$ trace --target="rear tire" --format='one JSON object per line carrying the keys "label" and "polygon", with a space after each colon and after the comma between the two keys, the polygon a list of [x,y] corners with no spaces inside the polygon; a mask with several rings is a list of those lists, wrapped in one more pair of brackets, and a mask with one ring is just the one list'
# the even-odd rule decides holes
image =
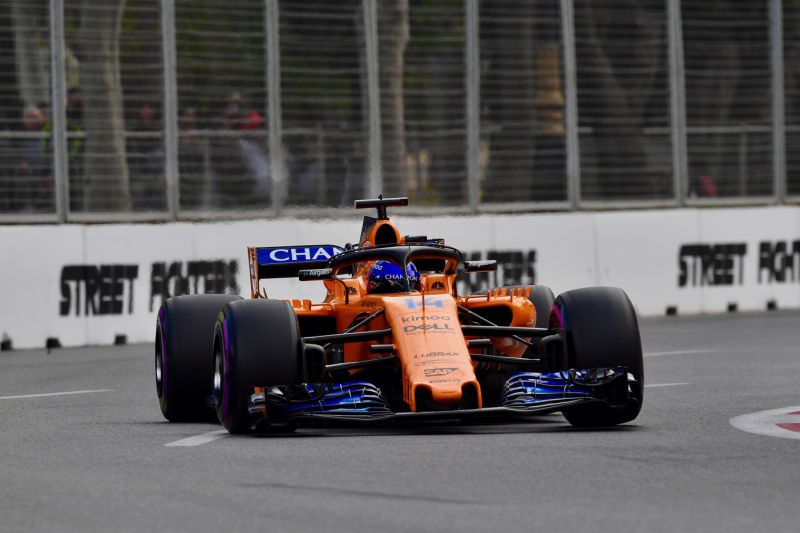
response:
{"label": "rear tire", "polygon": [[158,312],[155,345],[155,369],[157,394],[162,414],[169,422],[215,421],[213,409],[208,406],[207,400],[211,392],[212,360],[211,355],[215,319],[218,313],[226,303],[241,298],[234,295],[218,295],[205,294],[173,297],[165,301]]}
{"label": "rear tire", "polygon": [[642,407],[644,379],[642,345],[635,311],[625,292],[618,288],[604,287],[592,287],[565,292],[556,299],[550,326],[565,329],[569,367],[573,369],[587,369],[617,367],[626,367],[628,373],[633,375],[635,382],[629,383],[628,402],[624,405],[614,406],[604,403],[589,403],[568,408],[562,413],[571,425],[581,427],[592,427],[611,426],[631,421],[637,417]]}
{"label": "rear tire", "polygon": [[[249,399],[255,387],[270,387],[276,385],[294,385],[302,382],[302,340],[296,314],[286,301],[280,300],[257,299],[232,302],[224,307],[219,314],[214,332],[213,391],[219,420],[230,433],[248,433],[252,428],[252,418],[248,411]],[[281,428],[291,430],[293,426],[289,425]]]}
{"label": "rear tire", "polygon": [[541,285],[535,285],[531,287],[531,292],[529,299],[535,306],[537,314],[534,327],[539,328],[548,328],[550,313],[556,297],[550,287]]}

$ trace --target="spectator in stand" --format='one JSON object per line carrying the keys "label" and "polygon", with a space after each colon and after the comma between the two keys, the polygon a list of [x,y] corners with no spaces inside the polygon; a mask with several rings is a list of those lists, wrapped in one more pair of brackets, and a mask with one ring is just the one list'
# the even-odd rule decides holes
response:
{"label": "spectator in stand", "polygon": [[66,110],[68,145],[68,151],[70,163],[70,169],[73,170],[73,162],[80,171],[83,146],[83,102],[79,87],[74,87],[69,90],[67,95]]}
{"label": "spectator in stand", "polygon": [[238,127],[241,105],[241,97],[238,92],[234,92],[221,103],[217,119],[221,137],[214,137],[213,153],[213,167],[215,171],[215,181],[216,203],[220,206],[228,207],[235,202],[239,189],[239,184],[246,173],[238,149],[237,136],[230,134]]}
{"label": "spectator in stand", "polygon": [[16,185],[15,181],[16,167],[18,163],[17,158],[17,151],[12,139],[11,135],[13,131],[9,110],[5,104],[0,101],[0,213],[12,211],[17,208],[16,195]]}
{"label": "spectator in stand", "polygon": [[261,126],[261,116],[256,110],[246,110],[244,100],[240,92],[234,91],[227,97],[227,105],[223,114],[223,126],[227,129],[237,130],[256,129]]}
{"label": "spectator in stand", "polygon": [[689,187],[688,194],[689,198],[713,198],[718,196],[718,191],[717,184],[713,176],[709,175],[705,169],[690,169]]}
{"label": "spectator in stand", "polygon": [[291,179],[289,185],[289,192],[287,203],[291,205],[317,205],[320,194],[322,163],[321,152],[317,143],[314,139],[308,139],[305,145],[305,153],[294,160],[291,170]]}
{"label": "spectator in stand", "polygon": [[256,132],[262,127],[261,114],[254,110],[248,110],[240,92],[234,91],[229,95],[221,109],[217,119],[224,132],[222,138],[214,141],[212,148],[212,165],[214,169],[216,190],[219,194],[219,203],[237,207],[246,204],[262,204],[269,195],[271,182],[267,155],[260,140],[264,137]]}
{"label": "spectator in stand", "polygon": [[271,181],[269,164],[266,152],[259,141],[257,131],[263,127],[260,113],[251,110],[242,114],[239,121],[237,129],[244,132],[249,132],[253,135],[243,136],[238,139],[240,153],[249,175],[255,181],[251,191],[254,200],[267,200],[271,192]]}
{"label": "spectator in stand", "polygon": [[[21,140],[19,152],[20,156],[19,175],[21,179],[17,187],[19,194],[18,198],[21,204],[27,204],[23,209],[34,211],[49,207],[52,202],[52,190],[49,165],[50,161],[49,154],[41,150],[48,148],[49,143],[42,139],[48,139],[47,135],[30,135]],[[25,108],[23,115],[23,124],[26,133],[31,134],[41,133],[49,129],[46,116],[38,106],[30,105]]]}
{"label": "spectator in stand", "polygon": [[77,211],[83,211],[85,207],[83,201],[83,193],[85,185],[83,173],[83,152],[84,148],[83,121],[83,100],[78,86],[68,89],[66,107],[68,156],[70,191],[70,201],[71,209]]}
{"label": "spectator in stand", "polygon": [[51,169],[52,147],[51,139],[52,137],[52,117],[49,102],[43,101],[36,105],[40,109],[42,118],[42,124],[40,130],[44,135],[41,136],[39,140],[39,149],[41,156],[46,162],[46,167]]}
{"label": "spectator in stand", "polygon": [[150,101],[144,101],[136,108],[130,137],[127,142],[127,149],[131,196],[134,210],[163,210],[166,206],[164,171],[164,152],[160,136],[161,126],[156,105]]}
{"label": "spectator in stand", "polygon": [[199,115],[197,107],[193,106],[182,108],[179,119],[179,165],[180,187],[180,201],[182,207],[193,209],[207,207],[209,191],[204,174],[204,158],[206,143],[198,134],[199,127],[198,122]]}

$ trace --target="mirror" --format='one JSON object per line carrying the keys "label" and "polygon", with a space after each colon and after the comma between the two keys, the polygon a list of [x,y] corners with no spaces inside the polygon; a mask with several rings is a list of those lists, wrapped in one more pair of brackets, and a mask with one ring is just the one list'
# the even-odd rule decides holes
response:
{"label": "mirror", "polygon": [[482,261],[464,261],[464,273],[491,272],[497,271],[497,264],[496,260],[484,260]]}
{"label": "mirror", "polygon": [[329,279],[333,276],[333,270],[330,268],[322,268],[318,269],[304,269],[298,271],[298,279],[301,281],[313,281]]}

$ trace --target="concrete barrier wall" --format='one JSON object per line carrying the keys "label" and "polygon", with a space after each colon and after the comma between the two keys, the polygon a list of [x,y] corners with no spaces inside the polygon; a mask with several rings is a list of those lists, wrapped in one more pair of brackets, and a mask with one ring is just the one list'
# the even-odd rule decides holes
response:
{"label": "concrete barrier wall", "polygon": [[[663,315],[670,309],[680,314],[727,312],[731,306],[741,310],[800,307],[800,207],[774,207],[770,208],[696,209],[587,213],[558,213],[464,217],[393,217],[402,233],[446,238],[447,244],[463,249],[468,258],[496,258],[499,264],[498,273],[475,275],[465,281],[462,291],[475,291],[496,286],[525,283],[549,284],[556,293],[583,286],[612,285],[626,289],[641,316]],[[249,286],[245,249],[249,245],[266,246],[356,242],[360,228],[359,217],[329,220],[287,219],[205,223],[27,226],[0,226],[0,296],[0,334],[18,348],[45,346],[46,338],[57,338],[62,345],[110,344],[117,335],[125,335],[129,342],[149,341],[153,337],[155,314],[163,298],[186,292],[236,292],[248,296]],[[320,283],[302,283],[292,280],[267,281],[270,297],[322,297]]]}

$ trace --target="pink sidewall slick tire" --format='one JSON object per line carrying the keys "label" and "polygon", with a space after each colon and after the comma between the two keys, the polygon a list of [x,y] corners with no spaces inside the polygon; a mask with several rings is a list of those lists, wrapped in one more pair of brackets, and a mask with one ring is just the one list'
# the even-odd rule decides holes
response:
{"label": "pink sidewall slick tire", "polygon": [[[253,428],[254,421],[248,409],[249,399],[256,387],[266,388],[277,385],[296,385],[303,382],[302,354],[303,350],[299,326],[295,312],[286,301],[280,300],[257,299],[232,302],[224,306],[218,317],[214,330],[213,395],[219,421],[230,433],[249,433]],[[292,425],[285,425],[284,429],[292,429]]]}
{"label": "pink sidewall slick tire", "polygon": [[154,357],[156,388],[160,408],[164,417],[171,422],[215,421],[216,417],[208,402],[212,389],[213,363],[213,340],[214,326],[217,315],[225,304],[241,297],[232,295],[189,295],[170,298],[160,306],[157,318]]}

